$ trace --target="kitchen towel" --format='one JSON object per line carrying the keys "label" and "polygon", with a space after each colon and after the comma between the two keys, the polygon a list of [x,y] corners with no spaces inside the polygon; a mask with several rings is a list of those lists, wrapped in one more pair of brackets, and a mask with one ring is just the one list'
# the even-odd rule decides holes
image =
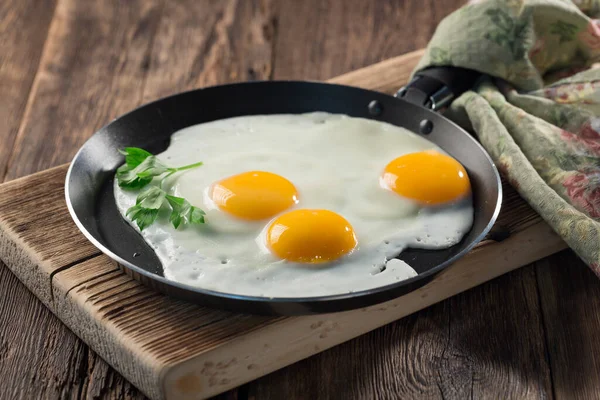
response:
{"label": "kitchen towel", "polygon": [[444,19],[437,28],[415,72],[430,66],[457,66],[480,71],[488,76],[475,89],[464,94],[454,101],[445,114],[467,129],[473,131],[493,159],[501,173],[520,194],[588,265],[600,278],[600,70],[592,67],[600,58],[600,21],[593,19],[600,15],[600,0],[577,1],[557,0],[473,0]]}

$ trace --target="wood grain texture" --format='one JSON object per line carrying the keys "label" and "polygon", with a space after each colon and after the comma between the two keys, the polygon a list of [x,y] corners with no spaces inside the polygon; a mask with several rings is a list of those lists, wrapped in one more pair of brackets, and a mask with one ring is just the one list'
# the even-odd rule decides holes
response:
{"label": "wood grain texture", "polygon": [[[135,105],[141,96],[131,99],[132,80],[131,54],[119,59],[119,53],[127,54],[125,46],[143,47],[146,34],[144,27],[152,17],[152,7],[132,5],[128,10],[116,2],[81,2],[59,1],[47,37],[39,69],[31,75],[36,77],[15,145],[0,149],[0,164],[7,161],[7,180],[19,176],[67,161],[76,151],[76,147],[108,119]],[[22,319],[16,319],[10,324],[2,324],[1,333],[10,343],[12,357],[4,360],[0,369],[0,376],[13,382],[10,398],[80,398],[97,397],[134,399],[142,397],[138,391],[96,355],[32,296],[24,296],[26,289],[14,279],[0,280],[0,292],[15,291],[22,294],[22,301],[0,303],[10,304],[16,315],[35,316],[35,323]],[[15,1],[1,3],[11,8],[26,6],[24,14],[32,17],[21,20],[33,27],[43,28],[44,17],[53,18],[47,4]],[[51,244],[41,259],[60,254],[69,247],[68,242],[49,234],[48,239]],[[49,292],[40,285],[39,297],[48,302]],[[48,268],[60,269],[62,262],[59,257]],[[10,159],[1,157],[4,149],[10,152]],[[25,46],[21,46],[17,53],[24,57]],[[31,266],[23,263],[18,266],[25,269]],[[110,79],[121,73],[121,80]],[[51,219],[56,215],[52,212],[45,217]],[[81,241],[76,246],[86,247]],[[18,38],[21,31],[15,29]],[[34,50],[41,52],[42,46]],[[96,251],[88,247],[91,253]]]}
{"label": "wood grain texture", "polygon": [[286,1],[280,2],[280,10],[278,22],[274,79],[326,79],[402,54],[425,47],[440,20],[465,2],[461,0],[441,0],[407,1],[384,0],[374,1]]}
{"label": "wood grain texture", "polygon": [[69,161],[84,141],[97,129],[118,115],[138,105],[142,98],[145,64],[151,50],[153,37],[159,20],[161,5],[159,1],[90,1],[60,0],[57,5],[40,65],[36,82],[32,92],[32,99],[18,134],[7,173],[8,180]]}
{"label": "wood grain texture", "polygon": [[600,282],[587,266],[569,250],[535,263],[544,320],[546,328],[546,337],[554,387],[554,394],[557,399],[597,399],[600,395],[600,382],[597,375],[600,370],[600,343],[598,336],[600,329]]}
{"label": "wood grain texture", "polygon": [[[537,295],[528,290],[528,286],[535,284],[535,272],[529,268],[513,272],[482,286],[478,287],[351,341],[281,370],[250,384],[249,399],[304,399],[308,398],[389,399],[464,399],[471,398],[542,399],[552,393],[549,371],[544,355],[543,328],[541,323]],[[528,307],[515,309],[509,306],[524,300]],[[490,310],[475,317],[482,309]],[[523,326],[523,319],[531,322]]]}
{"label": "wood grain texture", "polygon": [[51,20],[54,13],[55,0],[24,0],[22,1],[0,1],[0,57],[0,114],[0,143],[0,183],[4,178],[16,135],[29,98],[30,89],[35,79],[37,70]]}
{"label": "wood grain texture", "polygon": [[[12,236],[6,239],[19,245],[10,249],[4,248],[4,262],[11,263],[22,258],[25,253],[36,254],[36,258],[30,263],[16,263],[16,272],[26,286],[34,287],[39,299],[46,304],[50,304],[52,295],[49,284],[39,284],[46,281],[48,277],[76,262],[101,253],[92,244],[83,237],[73,224],[69,215],[64,213],[65,202],[57,198],[38,193],[38,195],[21,198],[18,207],[14,207],[15,197],[2,197],[0,201],[0,207],[6,210],[0,223],[9,224],[19,221],[19,215],[26,213],[36,217],[26,222],[22,221],[13,233],[6,230],[0,232],[0,236],[7,235]],[[37,175],[27,180],[15,180],[5,185],[6,193],[16,194],[24,191],[30,186],[45,186],[57,193],[64,190],[64,183],[57,179],[63,172],[55,169],[52,173],[42,176]],[[39,234],[30,228],[36,225],[54,226],[57,231],[47,233],[41,242]],[[39,214],[40,207],[44,207],[45,213]]]}
{"label": "wood grain texture", "polygon": [[273,0],[239,1],[231,0],[222,0],[200,1],[188,0],[168,3],[163,10],[148,65],[148,71],[144,92],[144,101],[149,101],[179,92],[206,86],[238,81],[265,80],[271,78],[277,1]]}
{"label": "wood grain texture", "polygon": [[[72,333],[38,301],[30,291],[0,262],[0,378],[4,384],[0,388],[0,398],[16,399],[84,397],[103,396],[109,388],[122,399],[137,399],[140,393],[103,361],[88,350],[87,346]],[[3,122],[0,132],[0,182],[5,176],[22,116],[34,101],[35,95],[30,95],[30,89],[36,86],[40,77],[37,73],[51,21],[55,11],[55,1],[38,0],[0,1],[0,93],[0,118]]]}

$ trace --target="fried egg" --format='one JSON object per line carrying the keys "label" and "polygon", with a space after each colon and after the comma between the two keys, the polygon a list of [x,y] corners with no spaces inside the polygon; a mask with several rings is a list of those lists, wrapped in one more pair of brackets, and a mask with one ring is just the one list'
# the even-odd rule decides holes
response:
{"label": "fried egg", "polygon": [[[186,199],[206,212],[206,224],[175,228],[168,223],[168,210],[162,210],[157,221],[140,233],[155,252],[163,265],[165,278],[191,286],[232,294],[267,297],[307,297],[343,294],[388,285],[417,275],[409,265],[395,258],[406,248],[444,249],[458,243],[471,228],[473,215],[469,177],[463,166],[430,141],[405,129],[383,122],[326,113],[246,116],[220,120],[188,127],[173,134],[169,148],[156,156],[168,165],[176,167],[202,161],[203,166],[176,174],[164,181],[169,193]],[[125,211],[134,204],[138,193],[124,190],[115,184],[115,199],[122,216],[130,222]]]}

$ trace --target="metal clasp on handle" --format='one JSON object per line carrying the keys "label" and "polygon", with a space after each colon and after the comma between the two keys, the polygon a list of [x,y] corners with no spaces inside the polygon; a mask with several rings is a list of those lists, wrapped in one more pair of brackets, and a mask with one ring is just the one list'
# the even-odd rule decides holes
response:
{"label": "metal clasp on handle", "polygon": [[432,88],[432,81],[424,82],[423,79],[427,79],[427,77],[421,76],[415,76],[408,84],[397,91],[395,97],[404,99],[410,102],[430,109],[434,111],[438,111],[449,105],[454,98],[454,95],[448,86],[439,84],[436,80]]}

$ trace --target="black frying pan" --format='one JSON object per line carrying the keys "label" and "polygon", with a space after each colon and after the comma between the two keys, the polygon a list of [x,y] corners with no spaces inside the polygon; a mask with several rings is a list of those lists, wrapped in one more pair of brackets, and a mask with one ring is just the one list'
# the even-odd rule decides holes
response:
{"label": "black frying pan", "polygon": [[[434,68],[418,74],[413,81],[394,96],[347,86],[308,82],[284,81],[242,83],[206,88],[183,93],[152,102],[116,119],[93,135],[77,153],[67,174],[65,191],[68,208],[77,226],[94,245],[117,262],[123,270],[143,283],[167,294],[212,307],[257,314],[294,315],[342,311],[368,306],[404,295],[428,283],[437,274],[466,253],[488,233],[499,212],[502,194],[499,175],[492,161],[482,147],[468,133],[433,110],[440,110],[455,97],[472,86],[478,76],[471,71],[452,68]],[[171,135],[186,126],[236,116],[260,114],[303,113],[322,111],[384,121],[424,135],[462,163],[468,172],[472,184],[475,213],[473,227],[459,244],[444,250],[407,249],[398,257],[408,263],[419,273],[416,277],[382,287],[343,295],[303,298],[270,298],[243,296],[200,289],[183,285],[164,278],[161,264],[153,251],[118,212],[113,197],[113,178],[115,170],[125,161],[117,150],[127,146],[141,147],[153,153],[161,152],[168,147]]]}

